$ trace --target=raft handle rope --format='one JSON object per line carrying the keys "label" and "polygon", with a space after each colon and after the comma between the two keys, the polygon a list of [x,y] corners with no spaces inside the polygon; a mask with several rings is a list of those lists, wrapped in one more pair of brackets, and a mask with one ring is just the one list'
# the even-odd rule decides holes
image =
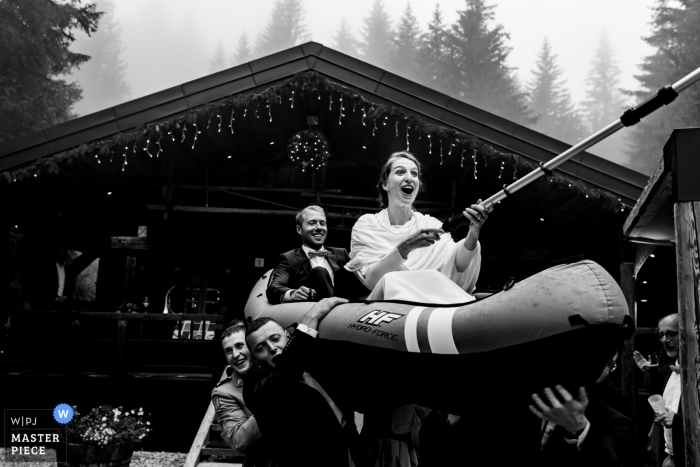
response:
{"label": "raft handle rope", "polygon": [[[533,182],[544,174],[546,169],[550,171],[575,156],[605,139],[624,127],[633,125],[656,110],[674,101],[680,93],[700,80],[700,67],[673,84],[660,89],[657,93],[637,106],[626,111],[621,118],[586,138],[546,163],[517,180],[507,187],[480,203],[481,207],[497,203]],[[461,212],[444,223],[442,227],[445,232],[452,232],[462,225],[469,222]]]}

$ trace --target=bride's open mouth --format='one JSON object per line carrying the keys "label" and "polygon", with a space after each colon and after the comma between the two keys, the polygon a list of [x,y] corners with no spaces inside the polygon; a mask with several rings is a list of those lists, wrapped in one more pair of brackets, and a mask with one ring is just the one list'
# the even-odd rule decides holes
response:
{"label": "bride's open mouth", "polygon": [[413,193],[414,189],[414,187],[409,185],[406,185],[401,187],[401,191],[406,194],[409,195]]}

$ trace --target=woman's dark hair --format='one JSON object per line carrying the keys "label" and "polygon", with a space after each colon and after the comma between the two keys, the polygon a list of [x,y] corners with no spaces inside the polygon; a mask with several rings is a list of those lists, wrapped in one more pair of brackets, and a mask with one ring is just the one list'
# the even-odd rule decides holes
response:
{"label": "woman's dark hair", "polygon": [[[407,151],[400,151],[391,154],[381,170],[380,174],[380,178],[377,184],[379,207],[384,208],[388,207],[388,196],[387,191],[383,189],[382,185],[386,182],[393,163],[397,158],[404,158],[410,160],[416,165],[418,172],[418,179],[421,180],[422,176],[422,165],[414,155]],[[424,189],[424,185],[422,181],[419,184],[419,192]]]}

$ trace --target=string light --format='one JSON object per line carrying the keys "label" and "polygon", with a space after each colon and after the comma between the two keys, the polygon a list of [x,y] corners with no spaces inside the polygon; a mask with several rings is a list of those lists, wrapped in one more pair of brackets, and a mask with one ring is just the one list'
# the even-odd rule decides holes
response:
{"label": "string light", "polygon": [[259,119],[258,111],[259,107],[259,103],[260,102],[256,103],[255,113],[255,117]]}
{"label": "string light", "polygon": [[385,116],[383,123],[385,126],[386,124],[387,119],[388,121],[388,116]]}
{"label": "string light", "polygon": [[267,104],[268,109],[268,113],[270,118],[270,122],[272,122],[271,105],[271,101],[268,100],[268,106]]}
{"label": "string light", "polygon": [[353,99],[353,113],[355,113],[356,107],[356,102],[357,104],[356,100]]}
{"label": "string light", "polygon": [[150,152],[149,150],[150,140],[150,134],[149,137],[147,139],[145,148],[142,150],[144,151],[148,154],[150,158],[153,158],[153,156]]}
{"label": "string light", "polygon": [[156,155],[156,157],[157,159],[162,151],[161,142],[161,140],[162,136],[159,136],[159,138],[157,142],[158,146],[158,151]]}
{"label": "string light", "polygon": [[125,167],[128,163],[127,158],[127,152],[128,148],[129,147],[125,146],[125,150],[123,155],[124,159],[123,164],[121,170],[123,172],[125,171]]}
{"label": "string light", "polygon": [[440,143],[440,164],[438,165],[442,165],[443,163],[443,141],[441,138]]}
{"label": "string light", "polygon": [[340,110],[339,125],[342,125],[342,119],[345,115],[344,116],[343,97],[341,93],[340,102]]}
{"label": "string light", "polygon": [[235,108],[233,106],[232,108],[230,122],[229,128],[230,128],[232,134],[234,133],[233,126],[233,121],[235,120],[234,116],[235,112]]}
{"label": "string light", "polygon": [[198,134],[202,133],[198,129],[196,121],[194,124],[195,128],[195,134],[193,143],[192,148],[193,150],[195,147],[195,145],[197,140]]}
{"label": "string light", "polygon": [[216,132],[220,133],[221,131],[222,119],[221,114],[218,114],[217,116],[220,120],[219,124],[218,125],[218,131]]}
{"label": "string light", "polygon": [[181,143],[184,142],[186,134],[186,123],[183,122],[183,126],[182,137]]}
{"label": "string light", "polygon": [[452,151],[455,145],[455,143],[451,143],[450,148],[448,154],[449,157],[452,153]]}
{"label": "string light", "polygon": [[[291,103],[291,107],[293,110],[294,106],[294,96],[295,92],[293,89],[292,94],[292,95],[290,99]],[[320,99],[320,96],[319,97]]]}
{"label": "string light", "polygon": [[362,114],[363,112],[362,119],[362,125],[365,126],[366,126],[365,120],[366,116],[366,112],[364,106],[362,108]]}
{"label": "string light", "polygon": [[396,117],[395,125],[395,129],[396,137],[400,136],[399,135],[398,130],[398,117]]}
{"label": "string light", "polygon": [[501,179],[504,167],[504,161],[501,161],[500,165],[499,176],[498,178]]}
{"label": "string light", "polygon": [[95,158],[97,159],[98,164],[101,164],[101,161],[98,155],[99,154],[95,154]]}
{"label": "string light", "polygon": [[246,117],[247,115],[248,106],[247,104],[244,110],[244,114],[243,117]]}
{"label": "string light", "polygon": [[173,135],[172,134],[172,130],[168,132],[168,135],[170,135],[172,139],[173,142],[175,142],[175,139]]}
{"label": "string light", "polygon": [[372,133],[372,136],[375,136],[375,133],[377,129],[377,125],[376,118],[374,120],[374,125]]}
{"label": "string light", "polygon": [[332,110],[332,106],[333,102],[332,97],[332,93],[333,92],[329,93],[329,99],[330,97],[329,104],[329,110]]}
{"label": "string light", "polygon": [[477,155],[477,151],[475,147],[473,150],[473,157],[472,155],[473,163],[473,168],[474,172],[473,173],[475,181],[478,177],[477,176],[477,161],[476,159]]}
{"label": "string light", "polygon": [[207,124],[206,129],[210,129],[209,128],[211,120],[211,118],[209,115]]}
{"label": "string light", "polygon": [[431,134],[428,135],[429,143],[429,155],[432,154],[432,141]]}
{"label": "string light", "polygon": [[406,141],[407,147],[406,151],[410,151],[409,133],[409,128],[410,126],[407,122],[406,129]]}
{"label": "string light", "polygon": [[463,149],[461,155],[461,164],[460,164],[463,169],[464,166],[464,157],[466,149]]}

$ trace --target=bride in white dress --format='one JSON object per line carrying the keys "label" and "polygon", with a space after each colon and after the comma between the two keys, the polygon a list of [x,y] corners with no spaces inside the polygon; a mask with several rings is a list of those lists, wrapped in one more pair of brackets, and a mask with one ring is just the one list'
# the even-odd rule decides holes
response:
{"label": "bride in white dress", "polygon": [[384,209],[377,214],[367,214],[360,217],[353,228],[351,242],[350,262],[345,266],[348,271],[354,272],[371,293],[367,300],[404,300],[425,303],[453,304],[474,301],[472,294],[480,271],[481,259],[479,233],[493,206],[484,207],[474,204],[464,210],[465,217],[470,221],[469,232],[466,238],[455,243],[450,234],[441,230],[442,222],[430,216],[414,211],[412,205],[420,190],[421,167],[419,161],[410,153],[403,151],[391,155],[384,166],[377,186]]}

